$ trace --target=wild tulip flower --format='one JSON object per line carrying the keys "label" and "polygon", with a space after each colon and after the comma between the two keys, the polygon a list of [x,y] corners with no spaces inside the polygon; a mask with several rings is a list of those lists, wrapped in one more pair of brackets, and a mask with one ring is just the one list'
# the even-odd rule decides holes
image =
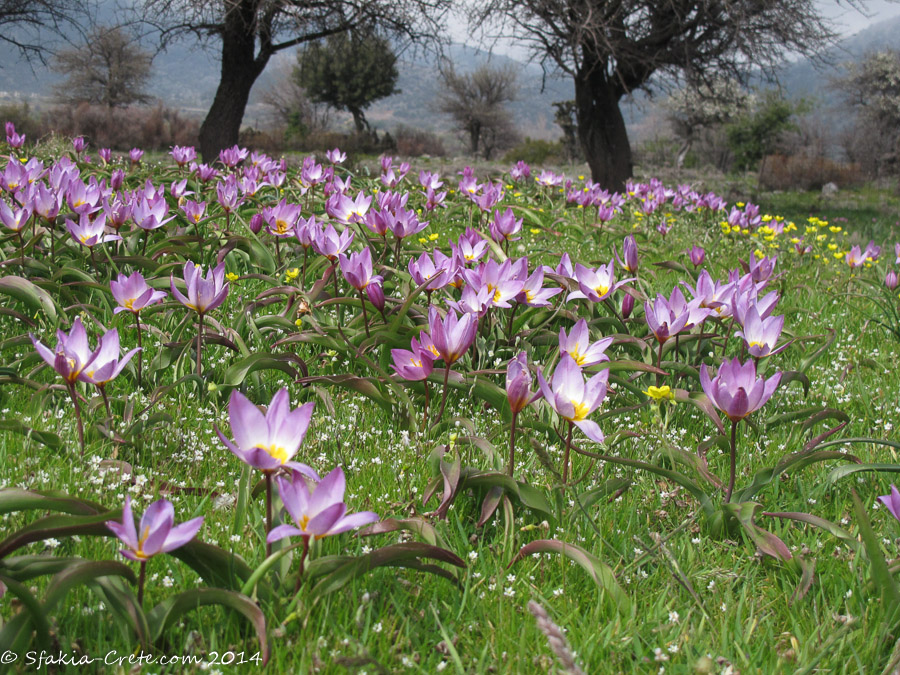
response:
{"label": "wild tulip flower", "polygon": [[563,291],[561,287],[547,288],[543,287],[545,273],[543,268],[537,268],[525,281],[521,291],[516,297],[517,303],[523,304],[533,307],[547,307],[551,305],[549,300]]}
{"label": "wild tulip flower", "polygon": [[763,406],[771,397],[781,381],[783,373],[779,372],[767,379],[756,377],[756,367],[753,360],[743,364],[736,358],[731,361],[724,360],[715,378],[710,378],[705,364],[701,365],[700,378],[702,388],[712,404],[726,415],[732,421],[730,463],[730,478],[724,501],[729,502],[734,488],[736,472],[736,440],[737,426],[740,421]]}
{"label": "wild tulip flower", "polygon": [[891,484],[891,491],[889,495],[879,496],[877,498],[899,522],[900,520],[900,492],[894,484]]}
{"label": "wild tulip flower", "polygon": [[105,234],[106,222],[106,213],[101,213],[92,220],[87,214],[82,214],[77,224],[66,218],[65,224],[67,229],[72,237],[80,244],[90,249],[99,244],[111,241],[119,241],[123,238],[116,234]]}
{"label": "wild tulip flower", "polygon": [[516,424],[518,415],[536,396],[531,390],[533,382],[531,373],[529,369],[525,352],[521,352],[508,363],[505,387],[512,415],[509,452],[508,473],[511,477],[514,472]]}
{"label": "wild tulip flower", "polygon": [[575,266],[574,275],[580,290],[572,292],[567,296],[567,302],[576,299],[587,299],[595,303],[603,301],[610,297],[613,292],[629,281],[634,281],[633,277],[616,282],[614,275],[614,262],[610,261],[606,266],[602,265],[595,270],[586,267],[577,262]]}
{"label": "wild tulip flower", "polygon": [[770,279],[774,271],[777,261],[777,257],[770,258],[766,257],[758,259],[755,255],[751,255],[748,262],[751,277],[754,282],[764,282]]}
{"label": "wild tulip flower", "polygon": [[430,398],[430,389],[426,378],[433,372],[433,363],[436,356],[428,347],[420,343],[418,339],[412,338],[410,350],[392,349],[391,354],[393,362],[391,366],[401,378],[411,381],[423,381],[425,396],[422,424],[422,430],[424,431],[428,418]]}
{"label": "wild tulip flower", "polygon": [[886,274],[884,282],[887,288],[892,291],[897,289],[898,285],[900,285],[900,281],[897,274],[894,270],[889,270]]}
{"label": "wild tulip flower", "polygon": [[624,240],[623,245],[623,259],[619,259],[616,251],[616,257],[621,267],[629,273],[633,274],[637,272],[639,265],[639,259],[636,241],[632,235],[628,235]]}
{"label": "wild tulip flower", "polygon": [[[138,271],[128,276],[119,274],[118,279],[110,282],[111,291],[118,305],[113,311],[117,314],[123,311],[130,311],[134,317],[137,334],[138,347],[142,348],[142,340],[139,316],[140,311],[149,306],[161,302],[167,295],[165,291],[157,290],[150,287],[142,275]],[[142,365],[142,351],[138,356],[138,387],[141,387]]]}
{"label": "wild tulip flower", "polygon": [[133,357],[141,351],[140,347],[133,349],[122,357],[120,350],[120,343],[117,329],[111,329],[100,338],[97,349],[92,353],[89,363],[83,370],[79,377],[83,381],[93,383],[100,392],[106,408],[107,415],[111,416],[109,403],[105,388],[107,384],[118,376]]}
{"label": "wild tulip flower", "polygon": [[896,258],[895,263],[896,264],[900,265],[900,243],[895,243],[895,254]]}
{"label": "wild tulip flower", "polygon": [[750,355],[757,359],[777,354],[787,348],[789,342],[777,348],[775,346],[780,338],[784,323],[784,315],[762,318],[754,304],[747,311],[744,317],[743,330],[735,332],[735,336],[742,338]]}
{"label": "wild tulip flower", "polygon": [[132,148],[129,153],[129,157],[132,165],[136,165],[140,163],[142,158],[144,154],[144,150],[137,148]]}
{"label": "wild tulip flower", "polygon": [[603,338],[592,343],[586,319],[579,319],[568,336],[564,328],[560,328],[559,339],[559,346],[561,354],[568,354],[576,363],[580,367],[588,367],[610,360],[605,352],[613,341],[612,337]]}
{"label": "wild tulip flower", "polygon": [[332,217],[342,224],[347,225],[364,221],[367,212],[371,204],[372,200],[372,196],[366,196],[360,191],[355,199],[351,199],[342,194],[338,193],[333,194],[326,202],[326,212]]}
{"label": "wild tulip flower", "polygon": [[285,509],[295,524],[283,524],[270,531],[267,537],[267,545],[287,537],[302,536],[304,545],[300,563],[300,569],[297,584],[298,589],[302,579],[303,569],[308,552],[310,539],[318,539],[342,533],[378,521],[380,516],[370,510],[349,514],[344,499],[346,488],[346,480],[342,469],[338,466],[322,479],[315,482],[312,491],[302,477],[295,475],[293,482],[281,477],[277,478],[278,492]]}
{"label": "wild tulip flower", "polygon": [[84,137],[79,136],[72,139],[73,149],[77,157],[86,149],[87,143]]}
{"label": "wild tulip flower", "polygon": [[688,255],[691,263],[693,264],[695,268],[703,264],[705,257],[706,252],[703,248],[695,245],[688,251]]}
{"label": "wild tulip flower", "polygon": [[622,302],[621,313],[623,320],[629,318],[633,311],[635,303],[635,297],[628,293],[625,293]]}
{"label": "wild tulip flower", "polygon": [[[229,416],[234,442],[229,441],[218,428],[214,429],[225,446],[240,459],[247,464],[262,471],[266,480],[267,494],[266,517],[266,533],[272,530],[271,496],[272,476],[283,467],[295,470],[305,475],[317,477],[314,471],[305,464],[293,461],[305,438],[313,412],[314,402],[309,402],[291,411],[289,394],[287,388],[282,388],[274,396],[265,414],[245,396],[236,390],[232,392],[228,406]],[[267,545],[267,555],[271,552]]]}
{"label": "wild tulip flower", "polygon": [[845,261],[850,267],[855,268],[861,267],[866,262],[866,258],[859,245],[854,245],[845,257]]}
{"label": "wild tulip flower", "polygon": [[170,154],[179,167],[183,167],[195,161],[197,157],[195,148],[191,146],[179,146],[175,145],[170,152]]}
{"label": "wild tulip flower", "polygon": [[122,522],[108,520],[105,524],[126,547],[119,552],[127,558],[140,563],[140,570],[138,588],[138,604],[142,606],[146,562],[155,555],[172,551],[185,545],[195,538],[204,520],[204,515],[174,526],[175,514],[173,504],[165,499],[158,500],[150,505],[141,518],[136,529],[131,506],[131,496],[126,494],[122,512]]}
{"label": "wild tulip flower", "polygon": [[229,284],[225,283],[224,261],[209,271],[204,279],[201,268],[188,260],[183,269],[183,277],[186,285],[187,295],[182,294],[175,286],[174,276],[170,276],[170,288],[174,297],[182,304],[198,314],[198,327],[196,365],[197,374],[201,375],[202,369],[201,360],[203,321],[205,315],[222,304],[228,295]]}
{"label": "wild tulip flower", "polygon": [[688,312],[676,312],[664,296],[659,293],[653,305],[649,301],[644,304],[646,321],[650,330],[659,343],[659,349],[657,367],[661,367],[661,357],[663,344],[683,330],[690,318]]}
{"label": "wild tulip flower", "polygon": [[477,328],[477,316],[468,313],[459,318],[454,310],[449,310],[442,320],[436,309],[432,306],[429,313],[430,334],[435,348],[440,356],[444,361],[445,368],[442,401],[437,420],[442,418],[447,400],[449,375],[452,365],[462,357],[475,340]]}
{"label": "wild tulip flower", "polygon": [[354,232],[348,228],[339,235],[333,225],[329,224],[323,229],[318,230],[313,241],[313,248],[320,254],[324,256],[334,263],[338,260],[338,256],[348,249],[354,238]]}
{"label": "wild tulip flower", "polygon": [[333,150],[326,151],[325,155],[329,162],[336,165],[341,164],[347,159],[347,155],[338,148],[334,148]]}
{"label": "wild tulip flower", "polygon": [[609,371],[605,369],[595,375],[585,382],[582,371],[570,355],[563,354],[553,374],[551,382],[547,382],[542,372],[538,370],[538,378],[541,394],[558,414],[569,422],[569,429],[563,463],[563,484],[567,483],[569,471],[569,458],[573,425],[577,426],[589,439],[599,443],[603,442],[604,436],[597,423],[586,418],[600,406],[606,396]]}
{"label": "wild tulip flower", "polygon": [[446,286],[452,278],[455,268],[452,258],[448,257],[436,249],[433,260],[425,251],[417,259],[411,258],[408,264],[408,271],[414,283],[418,286],[428,282],[425,291],[429,294]]}
{"label": "wild tulip flower", "polygon": [[502,214],[499,210],[494,212],[494,217],[489,226],[491,236],[494,241],[501,242],[517,241],[522,237],[513,236],[522,231],[523,219],[516,219],[514,213],[511,208],[507,208]]}
{"label": "wild tulip flower", "polygon": [[[374,275],[371,250],[368,246],[358,253],[352,253],[349,257],[341,253],[338,258],[342,273],[347,282],[357,291],[360,297],[366,334],[370,335],[363,291],[368,290],[370,286],[376,286],[380,289],[383,279],[380,275]],[[383,308],[383,293],[381,293],[381,308]],[[374,299],[379,300],[377,291]]]}
{"label": "wild tulip flower", "polygon": [[65,381],[75,409],[81,454],[84,455],[84,437],[83,426],[75,383],[82,378],[82,372],[90,366],[97,353],[91,350],[88,343],[87,334],[80,317],[76,317],[69,335],[57,329],[57,343],[55,349],[51,350],[40,342],[33,334],[29,333],[30,338],[35,349],[44,361],[53,368]]}
{"label": "wild tulip flower", "polygon": [[98,150],[98,157],[102,160],[104,164],[109,164],[111,160],[112,156],[112,152],[110,148],[102,148]]}

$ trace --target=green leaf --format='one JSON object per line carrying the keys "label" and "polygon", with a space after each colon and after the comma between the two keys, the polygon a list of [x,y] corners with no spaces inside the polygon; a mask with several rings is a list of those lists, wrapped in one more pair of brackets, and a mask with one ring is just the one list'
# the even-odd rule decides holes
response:
{"label": "green leaf", "polygon": [[580,565],[600,588],[604,590],[623,616],[627,616],[631,610],[631,600],[619,584],[612,569],[598,558],[576,545],[552,539],[544,539],[531,542],[522,547],[509,564],[508,568],[526,557],[535,553],[553,552],[562,554]]}
{"label": "green leaf", "polygon": [[93,502],[72,497],[60,491],[35,491],[18,488],[2,488],[0,492],[0,514],[10,513],[28,510],[35,510],[58,511],[75,515],[93,515],[107,510],[103,507]]}
{"label": "green leaf", "polygon": [[151,643],[150,636],[150,631],[143,608],[138,604],[137,599],[131,589],[120,578],[108,576],[97,580],[89,585],[95,594],[108,606],[110,610],[126,622],[133,633],[145,648],[149,648]]}
{"label": "green leaf", "polygon": [[0,581],[5,584],[10,594],[14,596],[21,602],[24,609],[0,630],[0,654],[9,651],[21,654],[30,639],[32,626],[35,630],[38,643],[42,648],[49,648],[50,642],[49,633],[50,629],[49,620],[45,611],[37,600],[25,586],[13,578],[0,573]]}
{"label": "green leaf", "polygon": [[723,510],[737,519],[744,531],[762,553],[786,562],[793,558],[789,548],[780,538],[755,524],[754,519],[755,512],[761,508],[759,504],[752,502],[732,503],[722,504]]}
{"label": "green leaf", "polygon": [[48,292],[40,288],[27,279],[17,276],[0,277],[0,292],[24,303],[32,315],[42,314],[47,317],[51,325],[56,325],[59,319],[56,304]]}
{"label": "green leaf", "polygon": [[50,515],[32,522],[6,538],[0,544],[0,558],[3,558],[15,550],[31,543],[52,538],[67,537],[75,535],[94,536],[113,536],[111,531],[106,527],[105,522],[111,520],[121,520],[121,509],[102,514],[85,516],[67,515]]}
{"label": "green leaf", "polygon": [[826,337],[825,343],[820,347],[807,356],[803,358],[799,367],[798,371],[805,374],[811,365],[817,361],[828,349],[834,342],[836,338],[836,331],[831,328],[827,328],[828,334],[827,336],[815,336],[818,337]]}
{"label": "green leaf", "polygon": [[23,424],[20,420],[12,419],[0,420],[0,431],[10,431],[17,433],[35,441],[51,449],[56,450],[63,446],[59,436],[54,433],[45,431],[35,430]]}
{"label": "green leaf", "polygon": [[827,483],[832,483],[842,478],[852,474],[863,472],[900,472],[900,464],[872,463],[862,463],[857,464],[841,466],[831,470],[826,478]]}
{"label": "green leaf", "polygon": [[241,359],[228,368],[224,374],[222,382],[224,386],[235,387],[242,385],[249,374],[261,370],[278,370],[287,374],[294,380],[298,379],[299,373],[291,364],[303,361],[297,356],[292,354],[274,355],[259,353]]}
{"label": "green leaf", "polygon": [[418,517],[404,519],[396,519],[388,518],[375,523],[367,527],[359,532],[359,536],[368,536],[398,531],[411,531],[415,533],[429,544],[435,546],[446,546],[445,540],[430,523],[423,519]]}
{"label": "green leaf", "polygon": [[121,576],[133,584],[137,584],[137,579],[131,568],[117,561],[92,561],[84,560],[71,565],[54,577],[45,594],[43,606],[46,613],[50,613],[65,597],[71,589],[101,577],[112,576]]}
{"label": "green leaf", "polygon": [[454,553],[446,549],[419,542],[405,542],[386,546],[372,551],[365,555],[351,559],[323,578],[313,589],[313,595],[319,598],[339,590],[349,583],[360,578],[377,567],[407,567],[439,574],[438,570],[445,573],[440,576],[447,576],[447,571],[439,567],[422,565],[421,559],[425,558],[447,563],[460,568],[466,568],[465,562]]}
{"label": "green leaf", "polygon": [[7,575],[23,583],[37,577],[57,574],[72,564],[82,560],[78,557],[59,557],[48,555],[38,555],[34,554],[10,557],[0,560],[0,574]]}
{"label": "green leaf", "polygon": [[895,616],[900,609],[900,589],[891,574],[877,538],[873,530],[865,508],[855,490],[851,491],[854,509],[859,527],[861,539],[870,563],[872,578],[881,595],[885,612],[890,617]]}
{"label": "green leaf", "polygon": [[830,521],[815,515],[802,512],[762,512],[761,515],[769,517],[794,520],[812,525],[826,531],[847,544],[855,550],[859,547],[859,541],[850,532]]}
{"label": "green leaf", "polygon": [[263,654],[263,665],[267,664],[269,657],[269,648],[267,642],[265,618],[259,607],[247,596],[229,590],[218,588],[199,588],[185,591],[165,600],[148,613],[147,619],[153,643],[158,642],[167,628],[184,615],[202,606],[218,605],[235,610],[244,616],[253,626],[260,644],[260,649]]}
{"label": "green leaf", "polygon": [[[183,546],[170,552],[169,555],[180,560],[190,567],[210,585],[223,586],[233,590],[239,590],[253,573],[253,569],[239,556],[214,545],[194,540]],[[270,587],[266,584],[260,582],[257,587],[257,595],[262,599],[268,601],[272,594]]]}

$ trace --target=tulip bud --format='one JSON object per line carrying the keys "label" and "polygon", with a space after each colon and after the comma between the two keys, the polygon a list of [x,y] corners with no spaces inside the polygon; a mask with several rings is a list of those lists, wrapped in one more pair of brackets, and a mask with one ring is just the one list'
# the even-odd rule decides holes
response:
{"label": "tulip bud", "polygon": [[900,280],[898,280],[898,275],[893,270],[889,270],[886,275],[885,280],[885,284],[888,289],[892,291],[896,289],[900,284]]}
{"label": "tulip bud", "polygon": [[119,190],[122,186],[124,181],[125,175],[123,169],[118,169],[113,171],[110,177],[110,188],[115,191]]}
{"label": "tulip bud", "polygon": [[262,229],[265,223],[263,216],[259,213],[252,215],[249,225],[250,230],[255,234],[258,234]]}
{"label": "tulip bud", "polygon": [[622,303],[622,315],[623,319],[627,319],[631,314],[634,308],[635,302],[634,298],[631,294],[625,293]]}

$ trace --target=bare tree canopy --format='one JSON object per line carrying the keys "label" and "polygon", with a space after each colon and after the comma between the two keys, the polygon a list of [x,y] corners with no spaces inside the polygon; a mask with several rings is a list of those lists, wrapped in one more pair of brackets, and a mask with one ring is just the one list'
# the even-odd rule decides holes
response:
{"label": "bare tree canopy", "polygon": [[[771,71],[789,52],[817,58],[837,37],[814,0],[569,0],[470,0],[472,24],[484,26],[530,47],[535,58],[545,66],[568,74],[574,79],[580,139],[594,180],[609,188],[621,188],[633,172],[631,150],[620,107],[622,98],[638,89],[647,88],[654,73],[680,74],[696,80],[715,75],[744,77],[752,66]],[[856,7],[852,0],[844,4]]]}
{"label": "bare tree canopy", "polygon": [[144,90],[151,73],[152,55],[139,47],[133,37],[121,26],[96,26],[86,37],[84,44],[79,47],[58,52],[54,58],[53,69],[67,76],[65,80],[55,88],[57,96],[60,100],[71,103],[87,102],[112,108],[147,102],[151,99]]}
{"label": "bare tree canopy", "polygon": [[385,34],[420,43],[436,39],[443,34],[442,25],[451,0],[322,0],[311,2],[300,0],[143,0],[142,7],[145,15],[155,17],[156,25],[167,39],[185,35],[219,41],[221,49],[221,78],[213,103],[200,129],[200,146],[203,157],[214,159],[220,150],[237,142],[241,123],[252,86],[276,52],[344,32],[361,25],[377,26]]}
{"label": "bare tree canopy", "polygon": [[83,21],[89,6],[88,0],[0,0],[0,40],[15,46],[25,58],[43,59],[48,47],[45,37],[46,33],[62,33],[64,29]]}
{"label": "bare tree canopy", "polygon": [[466,136],[471,154],[478,155],[480,151],[488,160],[494,150],[509,146],[516,136],[513,127],[510,113],[504,105],[517,99],[517,72],[512,66],[499,67],[483,64],[470,73],[459,73],[450,65],[443,67],[441,75],[442,89],[435,106],[437,110],[452,117],[456,128]]}

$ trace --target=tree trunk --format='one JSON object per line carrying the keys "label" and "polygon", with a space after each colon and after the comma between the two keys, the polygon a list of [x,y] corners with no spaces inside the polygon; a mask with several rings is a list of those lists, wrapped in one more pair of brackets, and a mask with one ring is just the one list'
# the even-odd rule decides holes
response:
{"label": "tree trunk", "polygon": [[624,120],[619,105],[622,94],[616,84],[608,79],[602,68],[595,68],[592,72],[582,69],[575,75],[575,95],[578,135],[587,161],[590,167],[593,181],[610,190],[624,191],[626,181],[632,177],[633,171],[631,149]]}
{"label": "tree trunk", "polygon": [[211,162],[216,160],[220,151],[238,143],[240,128],[251,89],[269,59],[269,54],[255,55],[255,34],[246,27],[253,25],[255,10],[252,2],[240,2],[240,8],[228,13],[222,35],[222,52],[221,77],[213,103],[200,129],[199,135],[200,149],[204,161]]}
{"label": "tree trunk", "polygon": [[472,121],[468,127],[470,147],[470,153],[473,158],[478,156],[481,132],[481,124],[477,121]]}

